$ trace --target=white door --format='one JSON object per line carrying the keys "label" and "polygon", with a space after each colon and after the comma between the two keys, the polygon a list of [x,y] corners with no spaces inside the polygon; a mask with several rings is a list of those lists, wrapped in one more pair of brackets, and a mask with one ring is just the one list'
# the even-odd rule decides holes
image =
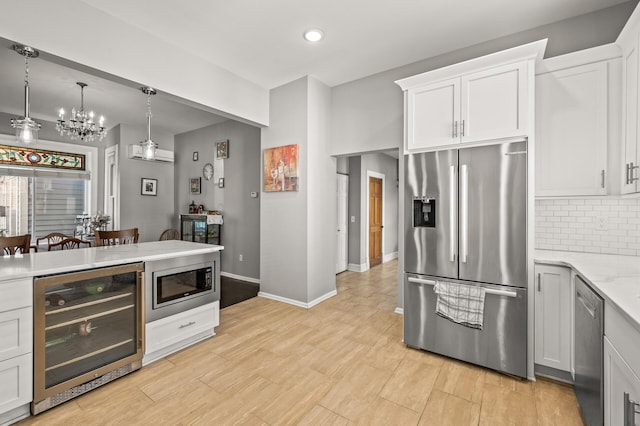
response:
{"label": "white door", "polygon": [[536,277],[535,292],[535,363],[541,365],[569,372],[571,368],[571,340],[572,294],[570,269],[564,267],[548,265],[535,265]]}
{"label": "white door", "polygon": [[632,424],[640,424],[640,414],[635,414],[634,418],[636,422],[628,423],[624,423],[625,399],[625,393],[629,394],[629,399],[637,403],[640,402],[640,380],[631,369],[605,335],[604,344],[604,374],[605,382],[604,386],[605,410],[605,426],[612,426]]}
{"label": "white door", "polygon": [[114,230],[119,229],[119,192],[118,151],[118,146],[114,145],[105,149],[105,168],[104,191],[104,214],[111,217],[111,221],[107,228]]}
{"label": "white door", "polygon": [[[638,50],[635,44],[633,48],[623,53],[623,103],[624,113],[623,118],[624,122],[623,126],[624,136],[624,160],[622,193],[632,193],[638,190],[637,181],[629,180],[629,167],[632,162],[634,166],[638,165],[637,159],[640,158],[637,151],[638,145],[638,119],[637,115],[638,109]],[[640,175],[637,169],[633,171],[633,177],[637,177]]]}
{"label": "white door", "polygon": [[454,79],[408,90],[408,124],[407,147],[409,151],[441,146],[445,146],[459,143],[458,120],[459,120],[460,78]]}
{"label": "white door", "polygon": [[536,76],[536,196],[606,195],[605,173],[607,164],[607,62],[599,62],[543,74]]}
{"label": "white door", "polygon": [[463,76],[461,86],[461,122],[460,126],[461,142],[470,142],[526,135],[528,131],[527,126],[527,82],[526,63],[510,64]]}
{"label": "white door", "polygon": [[346,270],[348,261],[347,257],[348,243],[348,211],[347,207],[348,201],[348,175],[338,174],[337,177],[337,234],[336,267],[336,274]]}

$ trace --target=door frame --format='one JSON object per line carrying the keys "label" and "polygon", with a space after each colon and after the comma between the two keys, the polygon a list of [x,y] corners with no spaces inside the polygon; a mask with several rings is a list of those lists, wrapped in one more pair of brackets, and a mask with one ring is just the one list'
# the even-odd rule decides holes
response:
{"label": "door frame", "polygon": [[[105,148],[104,163],[104,171],[103,194],[104,200],[103,209],[106,215],[107,213],[111,197],[113,197],[113,211],[110,224],[107,227],[111,229],[120,229],[120,194],[119,187],[120,183],[119,166],[119,145],[114,145]],[[109,191],[110,187],[110,183],[112,192]]]}
{"label": "door frame", "polygon": [[[345,245],[345,254],[344,264],[345,268],[337,272],[337,266],[336,269],[336,273],[344,272],[344,271],[348,270],[349,261],[348,257],[349,236],[348,238],[349,228],[349,213],[348,209],[349,205],[349,175],[342,173],[337,173],[337,178],[338,188],[341,179],[344,179],[346,181],[345,202],[345,211],[346,219],[345,223],[346,228],[343,233],[345,240],[344,247]],[[340,204],[340,195],[338,191],[336,191],[337,203]],[[338,248],[336,248],[336,257],[338,256],[339,252]],[[340,218],[338,214],[337,221],[339,225]],[[336,266],[338,263],[338,259],[336,259]]]}
{"label": "door frame", "polygon": [[370,192],[369,183],[369,177],[377,178],[382,180],[382,220],[381,241],[382,263],[384,263],[385,221],[386,216],[385,213],[386,204],[385,193],[385,174],[369,170],[367,170],[365,184],[366,191],[363,191],[365,200],[365,220],[363,221],[364,233],[364,245],[366,269],[370,269],[369,246],[369,190]]}

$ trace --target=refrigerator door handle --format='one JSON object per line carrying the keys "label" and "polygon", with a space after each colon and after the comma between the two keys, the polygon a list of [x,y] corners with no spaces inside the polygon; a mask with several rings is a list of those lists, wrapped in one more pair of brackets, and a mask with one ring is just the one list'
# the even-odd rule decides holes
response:
{"label": "refrigerator door handle", "polygon": [[460,262],[465,263],[467,262],[468,250],[468,167],[465,163],[460,166],[460,225],[459,223],[460,231]]}
{"label": "refrigerator door handle", "polygon": [[455,166],[451,165],[449,169],[449,178],[451,183],[449,187],[450,189],[449,199],[450,203],[449,216],[449,221],[450,225],[449,230],[450,245],[449,256],[449,262],[456,262],[457,241],[456,232],[456,228],[454,225],[456,222],[456,193],[455,195],[456,170]]}

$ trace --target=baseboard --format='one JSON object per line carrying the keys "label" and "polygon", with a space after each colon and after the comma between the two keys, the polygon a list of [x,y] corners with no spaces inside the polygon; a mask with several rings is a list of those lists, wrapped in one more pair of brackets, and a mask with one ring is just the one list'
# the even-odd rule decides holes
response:
{"label": "baseboard", "polygon": [[349,263],[347,266],[347,270],[355,272],[363,272],[369,269],[368,267],[368,263],[359,264],[355,264]]}
{"label": "baseboard", "polygon": [[385,263],[387,262],[395,259],[398,258],[398,251],[387,254],[384,254],[383,257],[382,262]]}
{"label": "baseboard", "polygon": [[396,313],[402,315],[404,314],[404,312],[403,308],[397,307],[396,307],[394,311]]}
{"label": "baseboard", "polygon": [[222,276],[242,281],[251,282],[251,283],[260,284],[260,279],[248,277],[243,276],[230,273],[221,271],[220,274]]}
{"label": "baseboard", "polygon": [[337,295],[337,291],[333,290],[308,303],[303,302],[296,300],[283,297],[264,292],[259,292],[257,296],[278,301],[299,307],[307,309],[311,308],[316,305],[329,298]]}

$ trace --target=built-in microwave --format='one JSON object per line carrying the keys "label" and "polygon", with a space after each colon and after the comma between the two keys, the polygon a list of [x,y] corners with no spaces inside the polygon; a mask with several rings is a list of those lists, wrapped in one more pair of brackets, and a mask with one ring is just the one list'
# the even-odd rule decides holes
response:
{"label": "built-in microwave", "polygon": [[219,265],[211,254],[187,256],[145,263],[146,311],[145,314],[146,322],[150,322],[219,300]]}

